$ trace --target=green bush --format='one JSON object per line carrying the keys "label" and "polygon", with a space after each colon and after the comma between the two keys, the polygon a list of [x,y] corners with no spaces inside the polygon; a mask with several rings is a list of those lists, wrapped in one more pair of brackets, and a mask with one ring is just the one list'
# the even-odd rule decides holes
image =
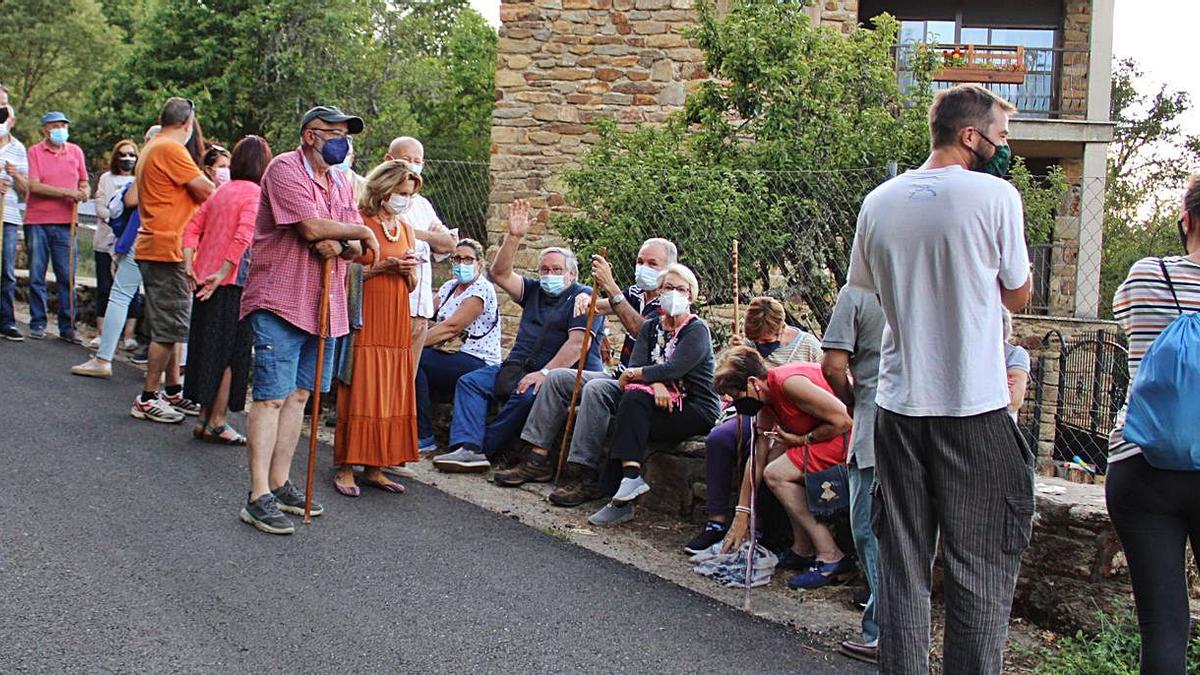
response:
{"label": "green bush", "polygon": [[[1127,610],[1111,615],[1099,614],[1100,630],[1094,636],[1079,632],[1075,636],[1061,639],[1055,648],[1043,648],[1035,655],[1041,660],[1036,671],[1052,675],[1135,675],[1139,669],[1140,648],[1141,642],[1136,619],[1132,611]],[[1200,672],[1200,637],[1193,636],[1189,644],[1187,672],[1191,673]]]}

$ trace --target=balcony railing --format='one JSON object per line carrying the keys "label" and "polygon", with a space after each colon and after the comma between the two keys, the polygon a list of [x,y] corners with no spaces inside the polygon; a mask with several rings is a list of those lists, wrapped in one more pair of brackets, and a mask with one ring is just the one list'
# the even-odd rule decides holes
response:
{"label": "balcony railing", "polygon": [[[1084,118],[1086,109],[1083,95],[1078,96],[1064,95],[1064,66],[1083,66],[1083,74],[1086,75],[1087,52],[1079,50],[1066,50],[1059,48],[1039,48],[1025,47],[1023,51],[1025,78],[1019,83],[980,82],[987,88],[1015,105],[1018,109],[1018,117],[1047,119]],[[918,45],[907,44],[897,47],[897,66],[902,86],[906,89],[914,84],[911,69],[912,57]],[[936,90],[954,87],[956,82],[934,81],[932,87]],[[953,48],[948,44],[945,49]]]}

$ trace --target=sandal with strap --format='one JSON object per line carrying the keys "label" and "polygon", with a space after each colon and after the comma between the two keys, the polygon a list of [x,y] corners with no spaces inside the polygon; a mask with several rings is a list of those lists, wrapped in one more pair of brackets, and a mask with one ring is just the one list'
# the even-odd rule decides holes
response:
{"label": "sandal with strap", "polygon": [[[247,440],[245,436],[237,432],[227,423],[216,426],[206,425],[203,440],[210,443],[217,444],[239,446],[246,446]],[[234,434],[231,438],[224,435],[228,431],[232,431]]]}

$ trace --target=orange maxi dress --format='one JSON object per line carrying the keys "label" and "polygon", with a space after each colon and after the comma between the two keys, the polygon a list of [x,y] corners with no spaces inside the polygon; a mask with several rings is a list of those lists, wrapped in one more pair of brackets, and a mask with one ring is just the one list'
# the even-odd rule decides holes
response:
{"label": "orange maxi dress", "polygon": [[[362,299],[363,328],[355,335],[352,350],[351,385],[339,384],[334,448],[335,464],[380,467],[418,461],[415,381],[409,296],[411,290],[406,280],[398,274],[384,273],[363,282]],[[377,219],[364,216],[364,222],[375,231],[383,257],[400,257],[414,248],[412,230],[406,225],[401,225],[399,240],[389,241]]]}

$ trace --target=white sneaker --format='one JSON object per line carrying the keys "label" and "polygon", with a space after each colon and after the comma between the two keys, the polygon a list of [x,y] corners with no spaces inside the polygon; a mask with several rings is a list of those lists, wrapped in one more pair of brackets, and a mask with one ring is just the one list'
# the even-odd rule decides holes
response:
{"label": "white sneaker", "polygon": [[126,338],[121,344],[121,349],[128,351],[133,351],[137,349],[138,343],[136,339],[130,338]]}
{"label": "white sneaker", "polygon": [[185,418],[184,414],[176,410],[166,401],[160,395],[148,402],[142,402],[140,395],[135,398],[130,413],[132,417],[156,422],[174,424],[181,422]]}
{"label": "white sneaker", "polygon": [[417,475],[415,471],[405,466],[396,465],[398,466],[387,466],[382,468],[383,473],[390,476],[413,479],[417,478]]}
{"label": "white sneaker", "polygon": [[92,350],[98,350],[101,344],[101,338],[98,334],[97,336],[93,338],[85,343],[85,347]]}
{"label": "white sneaker", "polygon": [[71,368],[72,374],[86,377],[107,378],[111,377],[112,373],[112,369],[111,364],[104,363],[95,358],[93,358],[84,363]]}
{"label": "white sneaker", "polygon": [[650,487],[641,476],[633,479],[623,477],[616,493],[612,498],[612,503],[617,506],[622,506],[631,502],[638,497],[650,491]]}

